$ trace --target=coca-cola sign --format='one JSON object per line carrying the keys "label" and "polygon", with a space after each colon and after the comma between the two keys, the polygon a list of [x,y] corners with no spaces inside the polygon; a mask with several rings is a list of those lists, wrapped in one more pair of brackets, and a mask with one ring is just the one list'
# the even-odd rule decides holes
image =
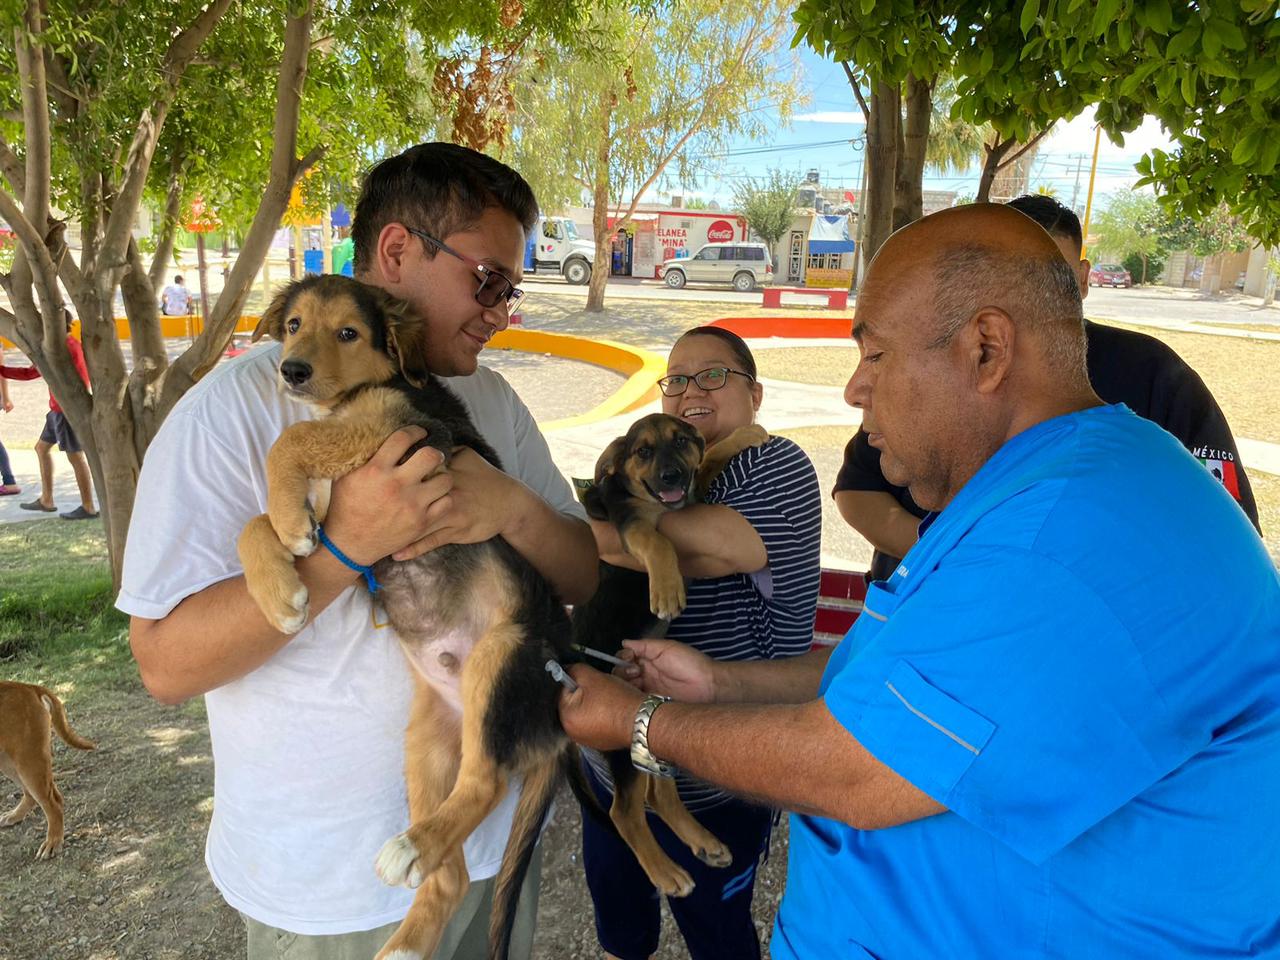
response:
{"label": "coca-cola sign", "polygon": [[724,219],[714,221],[708,228],[707,233],[707,238],[708,242],[727,242],[734,239],[734,229],[732,224]]}

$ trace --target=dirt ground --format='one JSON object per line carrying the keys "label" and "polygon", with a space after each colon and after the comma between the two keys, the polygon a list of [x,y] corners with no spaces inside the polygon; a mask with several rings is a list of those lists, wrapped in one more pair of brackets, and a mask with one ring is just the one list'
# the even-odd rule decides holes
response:
{"label": "dirt ground", "polygon": [[[93,753],[74,750],[55,739],[55,776],[66,801],[66,840],[62,852],[52,861],[33,860],[46,830],[43,816],[36,810],[22,824],[0,832],[0,959],[19,960],[230,960],[243,956],[244,931],[237,914],[224,904],[209,879],[203,863],[204,838],[212,803],[212,762],[202,703],[170,709],[151,700],[136,681],[124,679],[113,687],[81,693],[61,687],[73,729],[99,744]],[[543,885],[534,955],[537,960],[582,960],[601,956],[595,940],[591,908],[581,870],[579,813],[574,799],[562,795],[544,841]],[[755,912],[762,939],[767,938],[785,877],[785,822],[757,886]],[[668,916],[658,957],[667,960],[688,956]],[[19,794],[0,778],[0,805],[10,810]]]}

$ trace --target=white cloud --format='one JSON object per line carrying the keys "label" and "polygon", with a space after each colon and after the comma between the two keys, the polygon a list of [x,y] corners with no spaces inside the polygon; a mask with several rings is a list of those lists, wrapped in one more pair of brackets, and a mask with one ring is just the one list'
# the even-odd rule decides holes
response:
{"label": "white cloud", "polygon": [[[1172,149],[1172,143],[1155,118],[1147,117],[1137,129],[1125,135],[1123,145],[1115,145],[1104,132],[1099,147],[1099,163],[1133,162],[1152,149],[1159,148],[1167,151]],[[1066,123],[1059,123],[1048,137],[1042,152],[1057,154],[1074,154],[1083,153],[1091,157],[1095,139],[1095,122],[1093,112],[1087,111]]]}
{"label": "white cloud", "polygon": [[834,124],[849,124],[864,125],[865,119],[860,111],[822,111],[795,115],[791,119],[796,122],[804,122]]}

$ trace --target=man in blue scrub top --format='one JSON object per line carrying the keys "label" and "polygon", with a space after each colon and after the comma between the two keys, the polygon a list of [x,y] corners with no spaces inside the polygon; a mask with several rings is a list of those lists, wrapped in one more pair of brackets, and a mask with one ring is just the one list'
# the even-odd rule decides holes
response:
{"label": "man in blue scrub top", "polygon": [[[1081,303],[1074,276],[1047,234],[1029,219],[1000,205],[972,205],[937,213],[894,234],[875,258],[859,299],[855,331],[862,358],[846,390],[847,401],[876,415],[884,475],[937,515],[888,580],[871,585],[863,617],[835,652],[760,663],[710,662],[677,644],[635,642],[634,687],[581,666],[572,669],[581,689],[562,696],[561,719],[577,742],[659,758],[731,790],[792,811],[788,884],[770,947],[774,958],[1135,958],[1280,956],[1280,580],[1256,533],[1222,486],[1167,432],[1092,393],[1085,371]],[[634,733],[644,691],[667,693],[686,703],[644,704],[648,730]]]}

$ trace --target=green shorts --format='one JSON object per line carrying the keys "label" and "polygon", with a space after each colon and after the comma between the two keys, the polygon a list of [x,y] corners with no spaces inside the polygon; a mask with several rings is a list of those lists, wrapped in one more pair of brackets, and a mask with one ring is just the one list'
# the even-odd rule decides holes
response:
{"label": "green shorts", "polygon": [[[241,913],[247,932],[247,960],[371,960],[399,926],[398,922],[372,930],[336,935],[313,936],[297,934],[265,925]],[[445,929],[440,945],[431,960],[486,960],[488,930],[495,880],[491,878],[471,884],[453,919]],[[529,869],[522,888],[513,929],[510,960],[527,960],[531,956],[536,918],[542,848],[540,843],[535,846]]]}

